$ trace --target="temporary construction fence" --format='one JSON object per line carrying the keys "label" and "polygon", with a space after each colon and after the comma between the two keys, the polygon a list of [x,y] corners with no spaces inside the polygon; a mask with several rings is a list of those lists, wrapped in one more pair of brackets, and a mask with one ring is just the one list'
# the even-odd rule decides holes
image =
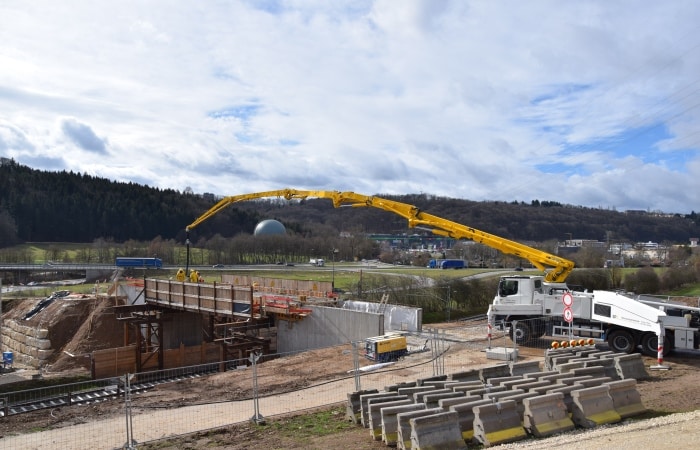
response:
{"label": "temporary construction fence", "polygon": [[[388,385],[453,373],[475,367],[473,353],[500,347],[512,348],[514,344],[503,331],[493,331],[489,341],[485,323],[454,322],[445,327],[408,335],[410,354],[398,363],[373,364],[365,359],[361,342],[301,353],[268,355],[252,354],[248,359],[226,361],[225,368],[233,373],[214,375],[223,365],[219,363],[158,371],[129,374],[120,377],[18,392],[0,394],[0,406],[3,412],[0,424],[4,421],[14,429],[2,438],[4,449],[49,448],[95,449],[136,448],[138,444],[222,427],[252,420],[259,423],[275,416],[345,402],[348,393],[366,389],[382,389]],[[319,361],[332,369],[330,376],[313,373],[320,355],[329,360]],[[540,348],[521,348],[520,354],[542,359],[544,353]],[[214,390],[224,393],[220,399],[200,400],[201,391]],[[34,412],[21,412],[22,407]]]}

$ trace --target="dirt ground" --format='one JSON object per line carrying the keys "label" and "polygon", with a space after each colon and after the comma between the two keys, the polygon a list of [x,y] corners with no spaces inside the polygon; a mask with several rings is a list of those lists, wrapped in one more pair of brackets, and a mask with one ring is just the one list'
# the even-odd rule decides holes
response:
{"label": "dirt ground", "polygon": [[[306,432],[299,426],[296,433],[289,433],[283,425],[294,426],[297,414],[269,418],[266,425],[257,425],[249,422],[237,424],[215,431],[211,431],[139,445],[139,448],[164,449],[263,449],[286,448],[322,449],[343,447],[357,449],[372,449],[387,448],[383,443],[371,440],[367,429],[349,423],[345,416],[345,404],[323,409],[329,411],[327,436]],[[345,345],[263,362],[258,368],[261,381],[260,395],[272,395],[318,384],[331,379],[348,376],[347,371],[352,369],[351,346]],[[649,379],[639,381],[637,388],[641,395],[643,404],[650,410],[648,417],[700,409],[700,356],[691,354],[668,356],[666,363],[671,370],[657,371],[648,370]],[[247,399],[251,397],[250,380],[237,374],[233,371],[161,385],[135,397],[133,401],[133,408],[163,407],[172,408],[218,401]],[[77,424],[109,417],[124,416],[124,400],[111,400],[86,406],[66,407],[11,416],[0,419],[0,445],[3,436],[31,430],[68,427]],[[109,323],[108,314],[96,312],[101,308],[87,299],[81,316],[87,325],[73,331],[75,339],[67,340],[63,348],[67,353],[80,354],[106,345],[99,336],[105,332],[113,336],[120,330]],[[445,359],[445,374],[496,364],[493,360],[486,359],[484,352],[465,345],[453,344]],[[49,366],[45,376],[49,378],[88,373],[84,363],[64,354]],[[520,353],[523,360],[541,356],[541,350],[523,348]],[[655,366],[655,359],[644,357],[645,367]],[[445,329],[452,329],[461,325],[452,323],[438,326]],[[414,358],[430,359],[431,353],[427,352]],[[314,396],[313,388],[303,392],[305,396]],[[413,356],[404,360],[400,364],[414,363]]]}

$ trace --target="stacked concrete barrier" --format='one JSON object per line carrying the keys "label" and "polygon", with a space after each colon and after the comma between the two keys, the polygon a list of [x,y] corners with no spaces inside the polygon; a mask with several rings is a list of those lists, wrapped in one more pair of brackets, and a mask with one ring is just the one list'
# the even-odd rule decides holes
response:
{"label": "stacked concrete barrier", "polygon": [[[529,435],[543,437],[566,432],[576,427],[591,428],[602,425],[615,423],[646,411],[636,387],[636,378],[646,378],[647,374],[639,355],[610,354],[593,349],[574,351],[547,352],[550,368],[541,371],[538,362],[500,364],[447,376],[443,375],[387,386],[384,392],[373,390],[348,394],[347,414],[349,419],[368,428],[373,439],[383,440],[386,445],[402,448],[435,449],[464,448],[465,443],[476,443],[489,446],[520,440]],[[462,442],[455,438],[453,417],[446,412],[456,413],[456,426]]]}
{"label": "stacked concrete barrier", "polygon": [[435,376],[417,380],[417,386],[423,386],[424,384],[425,383],[433,381],[446,381],[447,379],[447,375],[437,375],[439,376]]}
{"label": "stacked concrete barrier", "polygon": [[478,369],[473,369],[471,370],[454,373],[450,375],[450,379],[454,381],[464,382],[475,381],[481,381],[480,377],[480,373]]}
{"label": "stacked concrete barrier", "polygon": [[569,417],[567,407],[564,401],[564,395],[561,393],[553,393],[524,399],[523,402],[525,407],[523,424],[525,429],[531,434],[537,437],[545,437],[572,430],[576,427],[573,422]]}
{"label": "stacked concrete barrier", "polygon": [[360,422],[363,427],[368,427],[368,403],[370,399],[388,399],[384,401],[389,401],[397,399],[398,395],[397,393],[378,392],[376,393],[360,394],[360,401],[361,407]]}
{"label": "stacked concrete barrier", "polygon": [[397,418],[398,414],[411,412],[426,409],[425,405],[421,403],[414,403],[405,405],[388,407],[381,408],[382,440],[387,446],[397,446],[398,434],[398,422]]}
{"label": "stacked concrete barrier", "polygon": [[526,438],[527,434],[521,423],[521,416],[518,412],[516,402],[511,400],[507,400],[494,404],[474,406],[474,439],[486,447],[496,445],[512,442]]}
{"label": "stacked concrete barrier", "polygon": [[412,401],[406,397],[401,398],[403,399],[388,402],[378,401],[376,403],[371,400],[368,403],[368,426],[371,438],[378,441],[382,439],[383,428],[382,411],[386,408],[410,405],[416,405]]}
{"label": "stacked concrete barrier", "polygon": [[525,375],[531,373],[538,372],[540,369],[540,365],[539,361],[526,361],[522,362],[509,362],[510,373],[512,376]]}
{"label": "stacked concrete barrier", "polygon": [[453,412],[442,412],[437,414],[413,418],[409,421],[411,428],[411,448],[418,450],[466,450],[467,448],[460,432],[457,413]]}
{"label": "stacked concrete barrier", "polygon": [[599,425],[616,423],[621,421],[621,416],[616,411],[607,385],[575,390],[571,390],[572,404],[572,419],[575,424],[584,428],[593,428]]}
{"label": "stacked concrete barrier", "polygon": [[412,449],[411,434],[411,425],[410,420],[419,417],[428,416],[445,412],[440,408],[434,408],[432,409],[418,410],[416,411],[400,413],[396,415],[397,425],[397,447],[403,450]]}
{"label": "stacked concrete barrier", "polygon": [[487,383],[490,378],[511,376],[510,367],[506,364],[502,365],[498,365],[483,368],[479,370],[479,376],[482,383]]}
{"label": "stacked concrete barrier", "polygon": [[639,380],[648,378],[648,374],[644,365],[641,355],[637,353],[637,354],[622,355],[614,357],[616,370],[620,379],[635,379]]}
{"label": "stacked concrete barrier", "polygon": [[362,390],[347,394],[348,399],[346,407],[346,418],[350,421],[356,424],[361,424],[361,419],[362,411],[360,399],[360,395],[370,394],[374,394],[378,393],[378,389],[372,389],[370,390]]}
{"label": "stacked concrete barrier", "polygon": [[641,398],[636,386],[637,382],[633,379],[614,381],[606,383],[609,389],[609,393],[612,399],[614,407],[622,419],[632,417],[646,412],[646,409],[642,403]]}
{"label": "stacked concrete barrier", "polygon": [[428,409],[429,408],[438,407],[441,400],[443,400],[455,398],[462,399],[466,398],[465,393],[457,391],[451,391],[453,392],[439,393],[428,393],[423,397],[423,401]]}
{"label": "stacked concrete barrier", "polygon": [[599,358],[590,358],[584,362],[584,368],[593,367],[600,366],[598,367],[603,367],[604,375],[616,380],[620,379],[615,367],[615,363],[614,359],[610,358]]}
{"label": "stacked concrete barrier", "polygon": [[462,437],[466,443],[475,442],[474,437],[474,407],[476,406],[489,405],[494,403],[490,400],[486,399],[487,400],[474,400],[470,402],[453,405],[449,406],[449,410],[458,414],[458,421]]}
{"label": "stacked concrete barrier", "polygon": [[393,385],[385,386],[384,391],[390,392],[397,391],[401,388],[412,387],[413,387],[417,386],[417,382],[401,382]]}

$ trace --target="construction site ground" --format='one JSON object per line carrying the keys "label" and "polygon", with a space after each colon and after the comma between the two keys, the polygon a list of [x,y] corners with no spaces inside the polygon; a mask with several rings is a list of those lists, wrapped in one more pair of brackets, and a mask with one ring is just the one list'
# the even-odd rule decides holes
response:
{"label": "construction site ground", "polygon": [[[264,385],[260,385],[260,395],[270,398],[295,389],[306,388],[296,394],[294,408],[272,401],[264,404],[265,425],[254,424],[248,420],[213,431],[192,433],[184,436],[169,437],[139,445],[139,448],[168,449],[259,449],[289,448],[320,449],[335,448],[372,449],[387,448],[383,443],[372,440],[367,429],[349,423],[345,416],[345,402],[319,408],[333,412],[328,420],[329,434],[321,436],[300,429],[296,433],[275,425],[293,422],[295,416],[319,410],[317,393],[328,388],[322,382],[339,377],[347,377],[347,370],[352,367],[351,348],[349,344],[294,355],[265,362]],[[700,415],[700,356],[690,353],[670,355],[665,361],[670,370],[648,370],[649,379],[639,381],[637,388],[649,413],[645,416],[623,424],[584,432],[577,431],[570,437],[559,437],[556,442],[534,441],[510,445],[528,448],[638,448],[642,445],[658,448],[695,448],[700,436],[700,429],[696,425]],[[59,302],[49,306],[51,313],[30,320],[42,320],[41,327],[53,328],[51,321],[61,324],[62,312],[69,311],[72,317],[80,317],[82,325],[65,337],[58,352],[62,356],[48,364],[42,374],[45,379],[88,374],[85,358],[76,357],[109,344],[120,345],[121,328],[110,323],[114,318],[103,303],[91,298],[80,298],[70,304]],[[88,405],[47,409],[0,419],[0,447],[4,440],[11,441],[14,435],[27,432],[61,433],[65,448],[83,448],[82,444],[71,445],[70,439],[82,423],[104,424],[105,432],[124,421],[125,402],[121,399]],[[251,398],[251,380],[232,371],[160,385],[133,398],[134,411],[147,411],[151,407],[173,411],[195,405]],[[492,365],[500,362],[487,359],[483,351],[471,345],[452,342],[444,360],[444,373],[451,373]],[[405,381],[415,381],[418,372],[411,367],[421,360],[430,361],[432,352],[423,352],[406,358],[397,364],[398,374],[405,374]],[[19,367],[14,372],[0,375],[0,382],[33,379],[39,372]],[[520,347],[521,360],[541,358],[542,350]],[[429,326],[456,333],[465,325],[461,323],[446,323]],[[149,417],[158,420],[155,415],[145,413],[138,418],[139,425],[148,428]],[[656,359],[644,357],[646,367],[656,365]],[[351,378],[340,399],[353,390]],[[16,304],[10,314],[19,315],[24,308]],[[302,413],[293,411],[306,406],[310,409]],[[429,362],[422,370],[432,370]],[[207,424],[199,424],[203,431]],[[371,364],[363,359],[362,365]]]}

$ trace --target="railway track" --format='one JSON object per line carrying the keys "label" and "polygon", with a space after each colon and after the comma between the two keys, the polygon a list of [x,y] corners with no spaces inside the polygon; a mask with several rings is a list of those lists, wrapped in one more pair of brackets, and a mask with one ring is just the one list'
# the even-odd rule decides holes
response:
{"label": "railway track", "polygon": [[[0,394],[0,418],[46,409],[97,403],[124,396],[124,378],[113,378],[108,380],[98,380],[82,384],[87,385],[103,384],[102,386],[89,388],[81,387],[72,390],[68,388],[59,392],[60,386],[49,388],[55,391],[45,395],[38,395],[28,398],[41,390],[19,391]],[[205,370],[140,382],[131,382],[131,393],[135,394],[146,391],[162,384],[206,376],[217,371],[215,370]],[[134,378],[138,380],[139,373]],[[76,385],[65,385],[69,387]]]}

